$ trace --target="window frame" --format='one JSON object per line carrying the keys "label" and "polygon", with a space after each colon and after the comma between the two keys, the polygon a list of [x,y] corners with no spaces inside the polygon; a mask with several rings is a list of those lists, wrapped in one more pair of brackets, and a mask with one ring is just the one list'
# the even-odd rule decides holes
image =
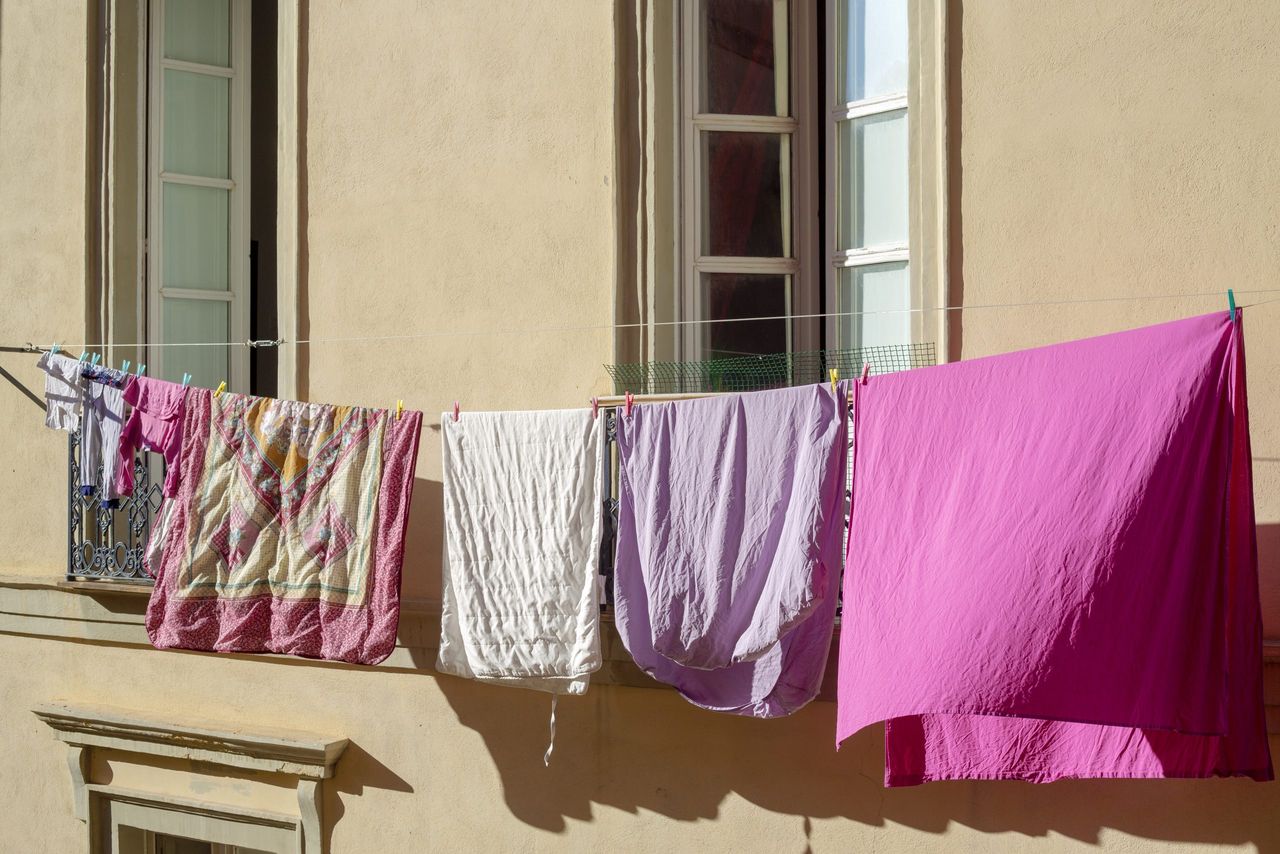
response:
{"label": "window frame", "polygon": [[93,843],[90,849],[98,854],[155,854],[158,834],[210,843],[214,854],[234,854],[238,851],[262,851],[268,854],[293,854],[301,848],[297,819],[258,810],[236,810],[171,796],[112,789],[108,786],[89,784],[91,837]]}
{"label": "window frame", "polygon": [[[776,6],[787,7],[786,65],[788,81],[788,116],[768,116],[702,113],[699,104],[700,82],[704,76],[702,25],[704,0],[683,0],[680,11],[679,86],[680,116],[679,141],[679,286],[675,290],[675,311],[682,333],[676,337],[680,360],[702,361],[706,326],[702,312],[702,274],[707,273],[790,275],[789,313],[794,319],[787,324],[788,352],[818,349],[818,325],[805,316],[819,313],[819,281],[815,265],[817,250],[816,130],[812,107],[816,100],[816,33],[810,4],[802,0],[774,0]],[[711,256],[702,254],[701,230],[703,222],[702,184],[705,171],[701,151],[701,136],[706,130],[787,135],[791,138],[789,203],[790,257]]]}
{"label": "window frame", "polygon": [[[152,376],[163,376],[166,347],[156,346],[164,343],[164,298],[227,302],[229,342],[243,342],[249,339],[249,262],[250,166],[251,18],[249,0],[229,0],[231,54],[228,68],[165,58],[164,53],[164,17],[168,0],[147,0],[146,42],[147,96],[145,107],[148,139],[146,170],[146,253],[145,282],[147,358]],[[228,190],[228,287],[226,291],[164,287],[163,278],[163,189],[165,182]],[[223,180],[164,171],[164,72],[169,69],[229,78],[229,177]],[[227,347],[228,385],[234,391],[249,392],[249,355],[246,347]]]}
{"label": "window frame", "polygon": [[[950,344],[951,325],[959,320],[950,313],[950,244],[953,237],[949,211],[950,169],[956,151],[950,146],[949,83],[949,26],[946,0],[907,0],[907,90],[904,97],[872,98],[859,102],[838,103],[836,42],[839,37],[836,17],[838,0],[827,0],[824,123],[826,186],[822,261],[827,317],[825,326],[827,346],[840,346],[839,330],[838,275],[841,268],[907,261],[909,287],[911,344],[933,343],[939,363],[954,359]],[[908,149],[908,238],[906,246],[877,246],[862,250],[838,251],[836,205],[836,117],[844,108],[852,117],[906,108]]]}
{"label": "window frame", "polygon": [[[916,290],[911,284],[914,263],[911,248],[913,241],[910,227],[906,242],[847,249],[839,249],[839,204],[842,187],[839,165],[839,123],[902,111],[906,125],[909,149],[914,116],[910,104],[912,55],[914,51],[912,21],[908,12],[906,56],[909,71],[906,91],[845,102],[840,97],[840,11],[850,0],[827,0],[825,5],[826,25],[826,46],[824,68],[826,99],[823,123],[825,144],[824,171],[826,221],[824,225],[824,274],[826,305],[830,306],[826,326],[828,346],[835,348],[861,346],[861,342],[843,341],[840,334],[840,325],[847,308],[840,299],[840,275],[843,270],[892,263],[908,263],[908,304],[913,310],[921,307]],[[917,189],[916,162],[907,150],[907,205]],[[910,339],[899,343],[910,344],[918,340],[917,324],[912,323]]]}

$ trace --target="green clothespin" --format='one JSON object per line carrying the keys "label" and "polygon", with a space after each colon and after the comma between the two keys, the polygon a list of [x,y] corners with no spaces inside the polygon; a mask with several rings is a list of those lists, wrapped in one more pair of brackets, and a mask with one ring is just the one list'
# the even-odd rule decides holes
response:
{"label": "green clothespin", "polygon": [[122,373],[127,373],[130,367],[131,361],[126,359],[124,360],[120,369]]}
{"label": "green clothespin", "polygon": [[189,386],[192,378],[192,374],[184,372],[182,380],[182,385],[185,387]]}
{"label": "green clothespin", "polygon": [[60,345],[56,342],[52,344],[50,352],[51,355],[57,354],[60,350]]}
{"label": "green clothespin", "polygon": [[146,363],[140,363],[136,371],[136,376],[142,376],[145,372],[147,367]]}
{"label": "green clothespin", "polygon": [[1237,319],[1235,298],[1234,297],[1234,293],[1232,289],[1228,289],[1227,293],[1229,305],[1229,316],[1233,324],[1235,323]]}
{"label": "green clothespin", "polygon": [[89,353],[86,349],[80,355],[78,361],[83,362],[88,357]]}
{"label": "green clothespin", "polygon": [[99,353],[93,353],[91,360],[91,364],[95,366],[99,364],[101,357]]}

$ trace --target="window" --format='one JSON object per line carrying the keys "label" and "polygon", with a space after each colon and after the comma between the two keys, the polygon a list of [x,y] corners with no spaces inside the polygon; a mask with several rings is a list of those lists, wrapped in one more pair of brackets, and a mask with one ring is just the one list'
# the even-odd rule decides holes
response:
{"label": "window", "polygon": [[297,851],[297,830],[285,821],[255,821],[241,815],[217,811],[206,806],[189,806],[178,808],[171,804],[135,798],[116,798],[96,793],[93,809],[98,839],[97,851],[101,854],[273,854]]}
{"label": "window", "polygon": [[121,854],[271,854],[271,852],[261,849],[185,837],[151,831],[119,824],[116,835],[117,847],[112,851],[117,851]]}
{"label": "window", "polygon": [[[248,0],[152,0],[149,40],[149,151],[148,246],[148,340],[165,344],[248,340],[248,220],[250,179],[248,158],[249,22]],[[211,388],[226,378],[232,388],[247,389],[248,367],[245,348],[190,347],[152,349],[148,360],[156,374],[173,380],[188,371],[196,383]]]}
{"label": "window", "polygon": [[835,0],[828,16],[829,40],[827,90],[831,95],[826,125],[830,263],[827,281],[834,285],[834,299],[827,299],[839,313],[837,338],[841,347],[862,348],[911,342],[911,315],[900,310],[912,308],[909,274],[908,63],[907,0]]}
{"label": "window", "polygon": [[[782,0],[683,0],[679,5],[679,167],[673,179],[679,185],[676,319],[685,323],[677,357],[689,361],[737,355],[929,343],[925,362],[932,362],[933,342],[943,343],[944,324],[928,310],[946,304],[945,143],[941,129],[945,105],[945,4],[934,0],[826,0],[821,4]],[[639,120],[658,133],[663,118],[660,99],[644,87],[660,79],[662,53],[653,48],[636,66],[648,76],[640,88]],[[638,296],[661,295],[661,284],[646,267],[636,274]],[[660,178],[661,148],[644,142],[642,164]],[[656,12],[636,37],[640,52],[662,22]],[[634,318],[662,320],[661,311],[641,305]],[[787,319],[723,323],[699,321],[781,316]],[[661,193],[642,186],[638,194],[659,205]],[[826,314],[825,322],[804,317]]]}
{"label": "window", "polygon": [[813,322],[794,323],[789,316],[815,312],[808,252],[796,234],[812,234],[812,189],[808,166],[812,159],[813,130],[806,119],[811,75],[792,60],[809,29],[801,1],[793,5],[786,0],[690,0],[685,4],[683,160],[683,240],[685,249],[683,315],[712,321],[747,317],[780,318],[750,322],[690,324],[682,340],[689,359],[703,359],[790,351],[799,337],[812,336]]}
{"label": "window", "polygon": [[195,384],[213,387],[225,379],[233,391],[276,394],[276,353],[235,346],[170,346],[276,337],[276,261],[277,3],[246,0],[105,0],[99,22],[101,71],[99,140],[102,173],[98,182],[98,328],[90,333],[106,343],[108,364],[147,363],[147,374],[177,381],[188,372]]}
{"label": "window", "polygon": [[[96,170],[88,191],[97,217],[87,250],[92,263],[86,340],[103,342],[107,365],[147,365],[147,374],[177,381],[188,371],[196,384],[214,387],[225,378],[231,390],[272,396],[293,394],[296,377],[292,351],[236,346],[151,346],[270,339],[296,333],[298,218],[298,2],[292,0],[105,0],[94,5],[98,39],[93,54]],[[135,495],[114,509],[79,493],[75,436],[70,441],[68,580],[105,579],[151,582],[141,566],[152,514],[159,508],[160,460],[148,454],[140,458]]]}

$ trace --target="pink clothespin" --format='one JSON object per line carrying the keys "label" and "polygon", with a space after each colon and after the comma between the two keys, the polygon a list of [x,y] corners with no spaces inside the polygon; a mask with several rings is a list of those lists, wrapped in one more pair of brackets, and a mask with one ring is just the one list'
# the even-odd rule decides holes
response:
{"label": "pink clothespin", "polygon": [[630,418],[634,401],[634,395],[629,391],[625,393],[624,402],[624,416]]}
{"label": "pink clothespin", "polygon": [[870,366],[868,362],[864,362],[863,368],[861,374],[860,380],[862,384],[866,384],[868,378]]}
{"label": "pink clothespin", "polygon": [[599,402],[598,397],[593,396],[591,399],[592,410],[593,414],[593,419],[598,419],[599,411]]}
{"label": "pink clothespin", "polygon": [[455,399],[453,406],[453,419],[456,423],[459,420],[460,410],[459,404]]}

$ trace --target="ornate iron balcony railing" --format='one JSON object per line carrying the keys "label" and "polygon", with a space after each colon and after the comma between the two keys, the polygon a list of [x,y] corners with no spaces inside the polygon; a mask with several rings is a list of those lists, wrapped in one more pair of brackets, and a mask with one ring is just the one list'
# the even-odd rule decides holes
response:
{"label": "ornate iron balcony railing", "polygon": [[152,473],[164,470],[162,461],[145,453],[136,454],[134,461],[135,487],[132,497],[117,500],[118,506],[104,508],[97,494],[85,497],[80,491],[79,430],[70,434],[68,445],[68,474],[69,524],[67,580],[101,580],[105,579],[151,584],[152,580],[143,567],[143,556],[153,519],[159,510],[162,497],[160,479],[153,479]]}

